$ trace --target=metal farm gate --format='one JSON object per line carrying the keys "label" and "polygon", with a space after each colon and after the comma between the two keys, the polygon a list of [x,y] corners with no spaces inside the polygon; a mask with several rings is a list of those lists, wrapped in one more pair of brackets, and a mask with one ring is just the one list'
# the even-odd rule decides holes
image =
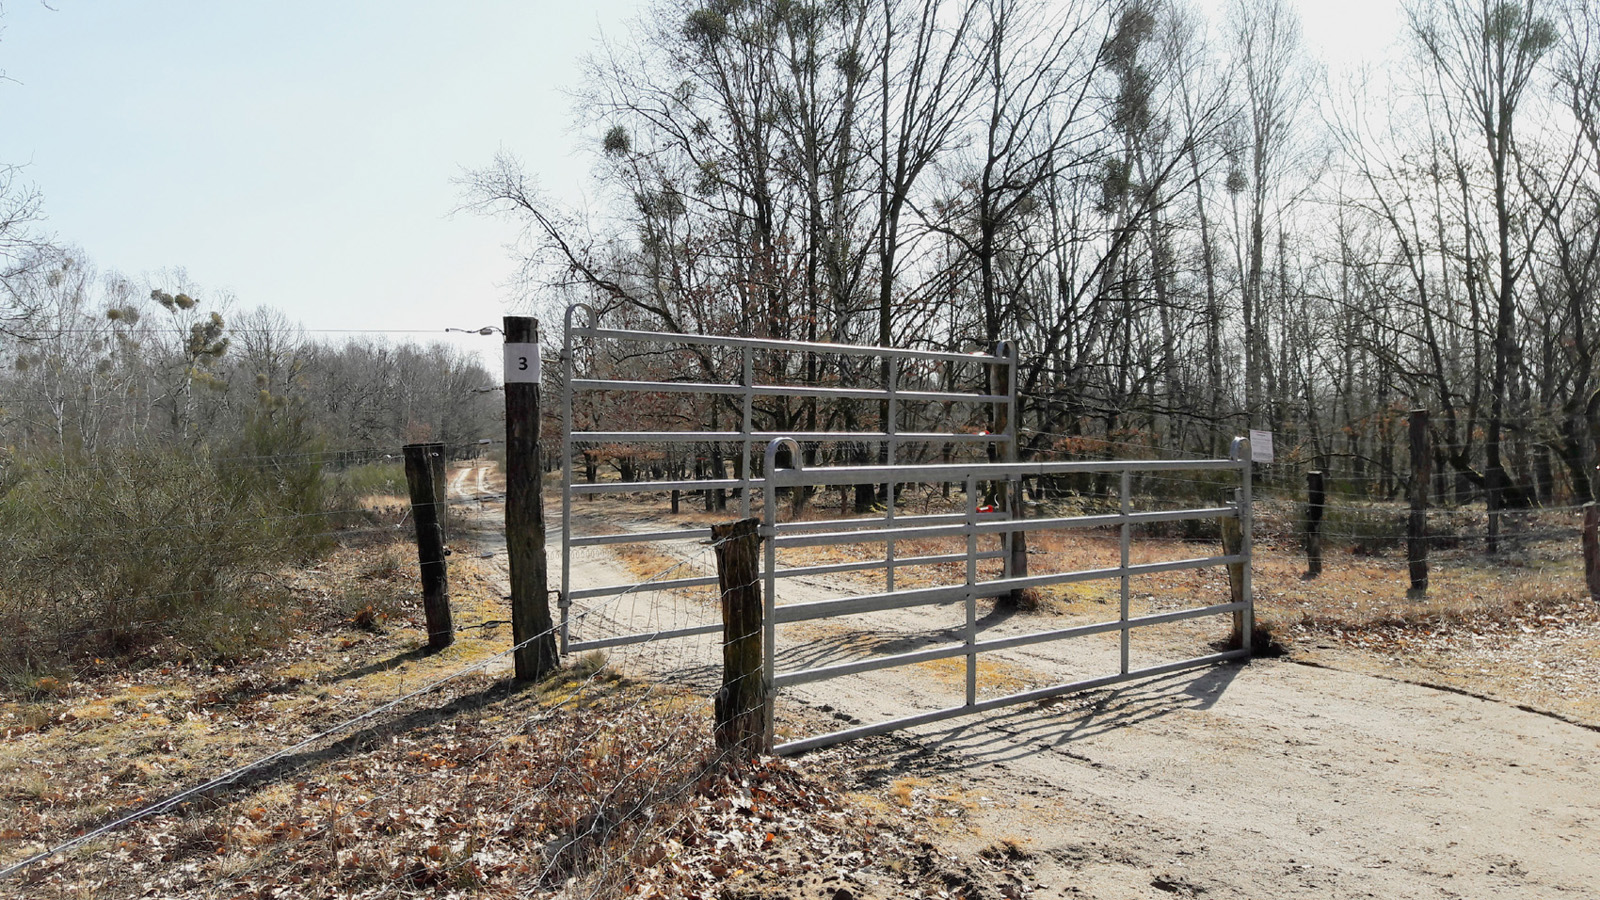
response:
{"label": "metal farm gate", "polygon": [[[560,641],[564,653],[721,633],[723,626],[716,602],[677,602],[675,594],[718,585],[715,573],[691,570],[678,577],[579,579],[574,573],[574,553],[602,546],[620,553],[672,549],[709,540],[711,528],[677,509],[680,492],[727,493],[727,518],[762,515],[765,676],[774,691],[888,669],[963,660],[964,702],[778,745],[779,752],[798,752],[830,743],[1249,656],[1248,646],[1174,659],[1169,652],[1134,664],[1133,634],[1194,619],[1231,615],[1237,635],[1254,632],[1250,584],[1251,466],[1248,441],[1236,438],[1229,459],[1016,462],[1015,349],[1004,341],[990,353],[964,353],[603,328],[592,308],[578,303],[567,310],[562,356],[562,465]],[[1119,582],[1115,618],[1035,631],[980,632],[977,601],[1028,590],[1105,580]],[[980,658],[1067,640],[1074,648],[1071,680],[980,697]],[[1135,530],[1187,520],[1234,520],[1242,539],[1234,552],[1135,561]],[[1030,518],[1023,514],[1022,481],[1073,475],[1116,481],[1116,512]],[[1134,578],[1221,566],[1232,567],[1232,596],[1224,602],[1135,611],[1131,586]],[[1028,537],[1097,530],[1116,532],[1116,564],[1029,574]],[[1134,509],[1134,480],[1183,478],[1200,481],[1189,494],[1228,491],[1221,505]],[[819,489],[864,485],[883,491],[870,513],[794,516],[795,504]],[[872,626],[837,623],[919,609],[896,624],[899,646],[880,653],[818,640],[819,629],[863,637]],[[809,577],[881,571],[883,591],[862,593]],[[882,546],[882,553],[844,560],[806,558],[805,550],[848,544]],[[902,492],[944,484],[941,510],[914,511]],[[626,501],[585,517],[589,499]],[[602,456],[616,463],[619,478],[599,477]],[[812,465],[829,457],[851,457],[862,464]],[[580,484],[573,468],[581,452],[588,472]],[[673,514],[664,520],[659,509],[670,492]],[[940,627],[940,611],[960,616]]]}
{"label": "metal farm gate", "polygon": [[[1248,440],[1235,439],[1229,459],[1002,463],[892,467],[842,467],[811,469],[776,466],[782,448],[798,461],[792,441],[772,441],[766,452],[764,539],[764,670],[774,690],[850,675],[964,657],[965,703],[780,744],[777,752],[793,753],[856,738],[1249,656],[1248,637],[1235,649],[1134,667],[1130,663],[1130,638],[1135,631],[1201,617],[1231,615],[1238,635],[1253,634],[1253,603],[1250,585],[1251,463]],[[790,603],[779,602],[777,579],[810,569],[783,569],[778,554],[799,548],[917,538],[964,538],[964,577],[962,583]],[[966,511],[949,521],[898,521],[891,529],[873,530],[866,522],[779,522],[779,490],[874,480],[960,483],[965,487]],[[797,642],[778,642],[780,627],[910,608],[957,606],[965,615],[955,629],[940,629],[930,610],[926,637],[957,630],[961,639],[909,651],[872,655],[787,671],[777,668],[780,656]],[[1118,616],[1113,620],[979,639],[976,601],[1025,589],[1110,579],[1120,581]],[[1112,671],[994,697],[978,697],[978,663],[980,654],[1113,633],[1119,636],[1119,662]],[[1119,536],[1120,558],[1116,566],[1034,575],[979,576],[980,540],[987,536],[1115,527]],[[1119,510],[1109,514],[994,521],[979,512],[984,483],[1067,474],[1117,475]],[[1138,576],[1234,565],[1239,599],[1132,616],[1130,580]],[[1139,563],[1131,560],[1134,528],[1161,522],[1237,519],[1241,538],[1237,552]],[[1138,474],[1217,472],[1238,476],[1232,502],[1222,506],[1134,511],[1131,481]]]}
{"label": "metal farm gate", "polygon": [[[653,495],[684,492],[725,492],[736,497],[739,516],[748,517],[763,480],[755,468],[769,442],[781,436],[814,452],[827,445],[861,447],[889,468],[939,452],[940,459],[977,453],[988,459],[1015,460],[1015,354],[1004,341],[990,353],[964,353],[603,328],[591,306],[576,303],[566,311],[562,355],[562,464],[560,638],[564,653],[720,632],[720,618],[687,608],[666,614],[634,617],[632,628],[614,622],[610,634],[588,633],[572,613],[575,603],[595,609],[646,585],[626,578],[603,584],[577,584],[573,574],[573,550],[604,545],[618,549],[664,547],[710,538],[709,526],[575,533],[578,498]],[[640,464],[618,480],[575,481],[574,460],[580,451],[599,455],[604,448],[640,456],[652,453],[708,455],[716,460],[709,473],[696,461],[701,477],[676,477],[674,468]],[[761,428],[782,407],[855,404],[855,427],[808,430]],[[882,570],[892,590],[897,569],[961,560],[960,554],[931,559],[897,558],[893,535],[887,537],[883,559],[794,568],[776,577]],[[949,516],[896,515],[896,481],[890,480],[883,514],[839,520],[838,527],[922,525],[951,520]],[[652,593],[717,585],[716,575],[692,573],[682,577],[647,582]],[[1004,509],[976,514],[986,524],[1010,518]],[[939,430],[906,430],[902,421],[932,424]],[[733,462],[731,478],[722,463]]]}

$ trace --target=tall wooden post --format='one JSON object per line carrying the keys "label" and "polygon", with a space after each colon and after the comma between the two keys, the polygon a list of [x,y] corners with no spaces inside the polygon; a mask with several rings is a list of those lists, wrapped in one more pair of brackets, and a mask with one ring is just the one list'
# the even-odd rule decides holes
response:
{"label": "tall wooden post", "polygon": [[[1244,543],[1242,521],[1237,514],[1222,517],[1220,524],[1224,555],[1235,556],[1243,553]],[[1240,604],[1244,603],[1244,563],[1227,563],[1230,592],[1230,602]],[[1232,633],[1229,641],[1232,646],[1242,648],[1250,646],[1245,633],[1244,610],[1235,610],[1232,616]],[[1233,505],[1238,509],[1243,510],[1242,492],[1236,492]]]}
{"label": "tall wooden post", "polygon": [[1324,475],[1322,471],[1313,470],[1307,473],[1308,498],[1305,544],[1308,563],[1307,578],[1318,578],[1322,572],[1323,558],[1322,535],[1321,531],[1325,508],[1325,490]]}
{"label": "tall wooden post", "polygon": [[1411,476],[1411,500],[1408,533],[1408,561],[1410,573],[1410,587],[1407,593],[1407,600],[1425,600],[1428,584],[1428,534],[1427,524],[1428,494],[1431,481],[1432,456],[1428,426],[1429,414],[1427,410],[1417,409],[1409,412],[1409,430],[1412,471]]}
{"label": "tall wooden post", "polygon": [[760,545],[757,519],[751,518],[712,526],[724,626],[723,646],[724,668],[723,684],[714,699],[715,737],[718,748],[732,761],[743,762],[755,755],[771,753],[773,724],[770,686],[764,672],[762,647],[763,603],[758,561]]}
{"label": "tall wooden post", "polygon": [[449,528],[448,481],[446,447],[442,442],[432,442],[426,445],[430,449],[427,456],[432,472],[432,483],[434,499],[438,513],[438,521],[443,541],[447,541]]}
{"label": "tall wooden post", "polygon": [[432,443],[415,443],[403,446],[404,466],[409,489],[423,589],[423,601],[429,648],[435,649],[447,648],[453,641],[453,629],[448,592],[448,579],[441,519],[444,505],[440,500],[442,478],[436,477],[442,468],[442,460],[435,461],[443,453],[443,445]]}
{"label": "tall wooden post", "polygon": [[1600,603],[1600,505],[1592,501],[1583,505],[1583,521],[1581,537],[1585,576],[1585,580],[1592,600]]}
{"label": "tall wooden post", "polygon": [[519,681],[537,678],[559,666],[557,640],[549,605],[545,531],[540,460],[540,394],[537,320],[527,317],[508,316],[504,318],[507,482],[505,514],[510,577],[515,676]]}

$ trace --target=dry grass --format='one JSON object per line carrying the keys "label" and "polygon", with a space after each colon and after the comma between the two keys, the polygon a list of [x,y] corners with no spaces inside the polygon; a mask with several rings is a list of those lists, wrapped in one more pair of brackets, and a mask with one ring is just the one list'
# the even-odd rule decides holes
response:
{"label": "dry grass", "polygon": [[[693,577],[704,573],[684,564],[684,560],[655,546],[648,544],[626,544],[614,546],[613,551],[639,583],[655,580]],[[672,589],[671,594],[704,603],[718,603],[719,593],[715,585]]]}
{"label": "dry grass", "polygon": [[[880,817],[841,801],[836,790],[775,760],[737,771],[717,765],[705,698],[618,679],[600,654],[590,654],[528,691],[485,676],[469,676],[405,704],[346,737],[325,739],[232,786],[208,793],[36,867],[5,887],[27,896],[417,896],[710,896],[727,883],[765,890],[757,875],[786,891],[788,878],[823,867],[852,873],[852,890],[863,900],[937,895],[950,864],[909,830],[948,814],[960,800],[919,791],[899,813]],[[287,578],[305,610],[291,639],[254,658],[216,666],[196,662],[176,648],[135,670],[95,670],[57,690],[0,702],[0,865],[307,736],[505,648],[510,639],[495,564],[459,553],[449,563],[458,641],[444,652],[426,654],[410,543],[400,541],[342,549],[321,565]],[[641,559],[654,575],[661,559]],[[854,852],[871,844],[871,860]],[[861,890],[860,878],[883,888]]]}
{"label": "dry grass", "polygon": [[[1018,664],[979,656],[976,668],[977,682],[980,693],[993,692],[1001,694],[1008,694],[1049,683],[1049,679]],[[967,661],[964,655],[915,664],[909,668],[945,687],[959,691],[965,691],[967,672]]]}
{"label": "dry grass", "polygon": [[[1403,549],[1366,538],[1350,543],[1329,540],[1322,577],[1308,581],[1291,514],[1281,511],[1266,514],[1253,553],[1253,583],[1258,620],[1296,656],[1413,680],[1434,682],[1600,724],[1600,605],[1589,600],[1583,582],[1574,517],[1550,512],[1525,525],[1526,537],[1509,535],[1501,557],[1490,560],[1468,536],[1448,539],[1432,553],[1427,600],[1408,601],[1409,572]],[[1030,574],[1113,567],[1120,561],[1120,538],[1110,529],[1031,533]],[[1135,615],[1224,601],[1229,597],[1225,572],[1214,567],[1132,578],[1130,608]],[[1115,619],[1121,596],[1119,580],[1107,579],[1046,587],[1022,613],[1077,622]],[[1129,559],[1134,563],[1201,557],[1222,552],[1214,541],[1149,536],[1134,539]],[[1196,619],[1143,636],[1147,641],[1203,643],[1223,637],[1215,619]],[[963,574],[948,566],[901,573],[899,584],[959,583]],[[881,550],[881,545],[850,545],[814,555],[817,561],[860,561]],[[949,548],[904,541],[901,552],[950,552]]]}
{"label": "dry grass", "polygon": [[[20,696],[0,700],[0,820],[18,823],[0,834],[0,859],[14,858],[30,847],[71,832],[115,809],[138,804],[276,749],[504,648],[509,629],[474,625],[509,618],[491,576],[480,561],[457,558],[451,564],[455,624],[462,629],[454,646],[433,655],[419,651],[427,643],[412,572],[398,562],[410,546],[400,541],[344,548],[314,569],[293,574],[287,583],[301,603],[294,637],[247,660],[220,666],[195,658],[179,646],[167,645],[137,661],[134,668],[93,667],[41,704]],[[43,779],[49,790],[28,789],[28,780]],[[100,777],[105,773],[137,773],[137,777]]]}

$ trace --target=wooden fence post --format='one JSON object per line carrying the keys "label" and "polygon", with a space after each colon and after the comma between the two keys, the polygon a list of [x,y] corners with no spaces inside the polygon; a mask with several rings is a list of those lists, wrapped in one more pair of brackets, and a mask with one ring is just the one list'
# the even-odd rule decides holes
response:
{"label": "wooden fence post", "polygon": [[538,322],[530,317],[508,316],[504,317],[505,353],[506,451],[507,478],[505,520],[510,579],[515,679],[522,680],[536,679],[560,665],[557,641],[549,605],[545,529],[540,458],[540,404]]}
{"label": "wooden fence post", "polygon": [[449,555],[447,540],[449,530],[448,483],[446,447],[442,442],[431,442],[425,445],[428,449],[427,458],[432,470],[431,475],[434,499],[438,513],[438,521],[442,537],[447,547],[445,555]]}
{"label": "wooden fence post", "polygon": [[1324,472],[1316,470],[1307,472],[1308,496],[1305,543],[1308,565],[1306,578],[1318,578],[1322,572],[1323,552],[1321,529],[1325,506],[1325,489]]}
{"label": "wooden fence post", "polygon": [[[1243,553],[1243,530],[1241,520],[1237,514],[1221,518],[1221,532],[1224,554],[1230,556]],[[1244,563],[1227,563],[1231,603],[1244,603]],[[1250,646],[1247,638],[1244,634],[1244,614],[1242,609],[1233,611],[1230,643],[1233,647],[1242,648]],[[1235,509],[1242,508],[1242,492],[1235,492]]]}
{"label": "wooden fence post", "polygon": [[1428,530],[1427,525],[1428,493],[1431,480],[1432,458],[1428,426],[1429,414],[1426,409],[1416,409],[1409,412],[1409,429],[1412,470],[1411,477],[1411,496],[1407,551],[1410,579],[1410,586],[1407,593],[1407,600],[1425,600],[1428,586]]}
{"label": "wooden fence post", "polygon": [[1586,585],[1593,601],[1600,602],[1600,504],[1591,501],[1583,505],[1582,547]]}
{"label": "wooden fence post", "polygon": [[444,505],[439,499],[442,489],[438,475],[442,467],[442,459],[436,462],[434,457],[443,453],[441,444],[422,443],[403,446],[404,466],[409,489],[423,589],[423,600],[429,647],[436,650],[449,646],[453,641],[453,630],[448,592],[448,579],[441,519]]}
{"label": "wooden fence post", "polygon": [[762,639],[763,603],[758,561],[760,544],[757,519],[751,518],[712,526],[724,626],[724,681],[714,700],[715,737],[718,748],[735,761],[743,762],[756,755],[771,753],[773,722],[770,686],[763,667]]}

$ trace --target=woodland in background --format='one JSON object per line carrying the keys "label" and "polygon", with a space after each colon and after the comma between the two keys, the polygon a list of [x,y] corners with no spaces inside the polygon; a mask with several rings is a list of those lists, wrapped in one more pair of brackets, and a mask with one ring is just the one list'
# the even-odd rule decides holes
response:
{"label": "woodland in background", "polygon": [[[1275,432],[1281,480],[1315,466],[1343,493],[1393,500],[1406,489],[1405,410],[1431,409],[1439,499],[1488,502],[1493,534],[1501,508],[1585,502],[1593,497],[1597,283],[1600,259],[1600,9],[1574,0],[1417,0],[1407,3],[1394,66],[1334,82],[1313,61],[1286,0],[1225,0],[1211,20],[1184,0],[656,0],[630,31],[590,56],[577,109],[589,131],[601,204],[580,214],[548,203],[509,155],[467,179],[482,208],[512,214],[529,226],[529,277],[602,308],[604,322],[662,330],[964,350],[1018,341],[1023,455],[1221,455],[1246,427]],[[812,366],[804,376],[820,384],[848,382],[859,374]]]}
{"label": "woodland in background", "polygon": [[307,449],[330,453],[397,450],[405,442],[429,440],[461,445],[495,433],[499,396],[483,392],[498,381],[466,354],[440,343],[425,347],[368,338],[332,341],[317,338],[268,307],[239,312],[184,292],[139,285],[117,274],[101,275],[78,255],[42,250],[29,270],[6,279],[15,309],[26,311],[0,335],[0,441],[9,453],[88,460],[141,444],[201,448],[236,440],[253,423],[302,431]]}
{"label": "woodland in background", "polygon": [[463,457],[501,428],[492,377],[467,355],[439,343],[425,348],[371,340],[319,341],[268,308],[235,314],[228,305],[98,272],[79,255],[32,240],[8,261],[6,319],[0,323],[0,571],[1,683],[27,683],[69,659],[131,653],[171,639],[199,658],[230,657],[270,641],[297,608],[276,575],[287,565],[317,557],[335,542],[379,530],[365,510],[369,497],[405,493],[399,448],[408,441],[436,440]]}

